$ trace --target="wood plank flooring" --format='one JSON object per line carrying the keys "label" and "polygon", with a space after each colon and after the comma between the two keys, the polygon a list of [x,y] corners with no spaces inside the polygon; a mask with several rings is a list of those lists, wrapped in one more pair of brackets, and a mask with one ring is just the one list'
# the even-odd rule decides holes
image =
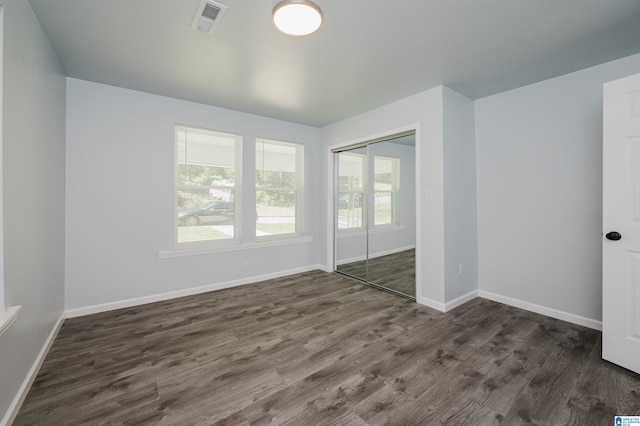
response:
{"label": "wood plank flooring", "polygon": [[640,415],[640,376],[601,360],[601,333],[480,298],[444,314],[338,275],[316,271],[256,284],[68,320],[64,324],[15,421],[15,425],[243,425],[283,424],[294,425],[410,425],[450,424],[461,425],[525,424],[554,425],[611,425],[615,414]]}
{"label": "wood plank flooring", "polygon": [[380,286],[399,292],[415,299],[416,295],[415,280],[415,249],[411,249],[389,255],[372,258],[367,261],[360,261],[339,265],[337,268],[339,272],[369,281]]}

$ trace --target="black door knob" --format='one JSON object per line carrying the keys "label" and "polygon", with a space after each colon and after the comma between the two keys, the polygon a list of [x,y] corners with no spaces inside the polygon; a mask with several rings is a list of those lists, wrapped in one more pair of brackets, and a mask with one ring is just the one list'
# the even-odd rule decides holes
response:
{"label": "black door knob", "polygon": [[613,231],[608,233],[607,232],[606,237],[607,239],[613,241],[617,241],[621,239],[622,239],[622,235],[619,232]]}

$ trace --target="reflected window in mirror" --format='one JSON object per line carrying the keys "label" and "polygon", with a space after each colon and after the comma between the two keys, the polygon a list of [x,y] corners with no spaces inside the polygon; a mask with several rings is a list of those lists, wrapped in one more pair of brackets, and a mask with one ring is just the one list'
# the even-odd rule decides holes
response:
{"label": "reflected window in mirror", "polygon": [[347,231],[360,230],[364,229],[365,207],[365,173],[366,155],[349,152],[340,152],[338,155],[338,215],[337,219],[338,225],[338,231]]}
{"label": "reflected window in mirror", "polygon": [[374,156],[374,192],[373,197],[374,227],[397,224],[397,209],[400,184],[399,180],[400,172],[400,159],[392,157]]}

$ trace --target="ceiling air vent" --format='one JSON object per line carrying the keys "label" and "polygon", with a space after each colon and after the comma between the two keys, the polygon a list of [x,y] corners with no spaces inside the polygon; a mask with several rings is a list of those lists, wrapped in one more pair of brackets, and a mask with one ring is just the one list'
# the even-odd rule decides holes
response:
{"label": "ceiling air vent", "polygon": [[227,6],[211,0],[202,0],[198,8],[191,27],[194,29],[207,34],[212,34],[218,26],[227,9]]}

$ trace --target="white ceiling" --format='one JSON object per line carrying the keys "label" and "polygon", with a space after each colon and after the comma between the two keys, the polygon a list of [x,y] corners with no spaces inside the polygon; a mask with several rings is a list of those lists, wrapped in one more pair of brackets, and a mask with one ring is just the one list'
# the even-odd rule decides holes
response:
{"label": "white ceiling", "polygon": [[317,0],[324,13],[325,22],[317,33],[304,37],[288,37],[275,29],[271,21],[272,0],[218,0],[229,8],[214,35],[203,35],[189,28],[201,0],[29,0],[68,76],[316,126],[323,126],[442,84],[475,99],[640,52],[640,1],[632,0]]}

